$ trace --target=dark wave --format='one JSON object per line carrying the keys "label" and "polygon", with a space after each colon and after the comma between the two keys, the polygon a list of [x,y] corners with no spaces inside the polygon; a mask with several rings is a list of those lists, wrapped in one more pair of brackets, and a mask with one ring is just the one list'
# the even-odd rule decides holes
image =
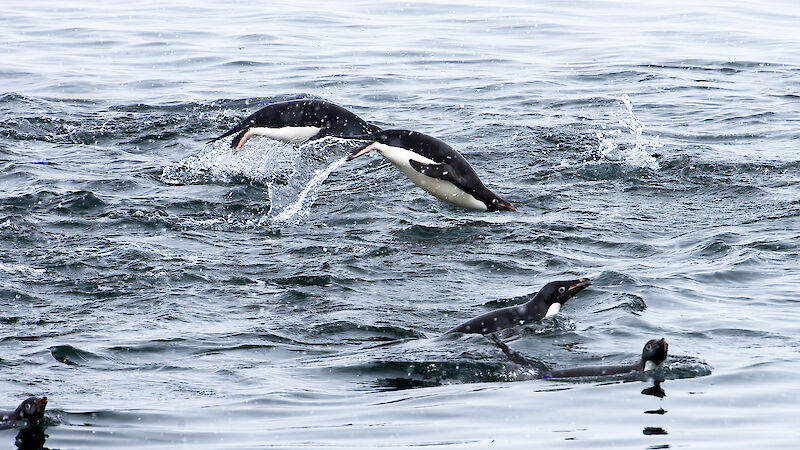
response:
{"label": "dark wave", "polygon": [[83,366],[92,365],[102,360],[102,358],[94,353],[79,349],[70,345],[60,345],[58,346],[54,346],[49,349],[53,358],[61,363],[72,366]]}

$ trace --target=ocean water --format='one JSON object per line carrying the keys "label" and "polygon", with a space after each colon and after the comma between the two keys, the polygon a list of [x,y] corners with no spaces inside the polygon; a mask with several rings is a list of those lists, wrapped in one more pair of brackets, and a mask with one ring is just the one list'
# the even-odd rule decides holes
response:
{"label": "ocean water", "polygon": [[[0,12],[0,409],[11,409],[30,394],[50,398],[44,434],[0,429],[0,447],[42,444],[50,448],[442,448],[794,448],[800,438],[800,303],[800,8],[795,1],[755,2],[377,2],[73,2],[5,0]],[[239,152],[204,143],[269,102],[305,97],[331,100],[384,127],[408,128],[438,137],[462,152],[490,188],[517,206],[518,213],[479,213],[444,204],[417,188],[379,155],[344,161],[356,143],[329,138],[307,144],[283,144],[255,137]],[[486,337],[442,334],[475,315],[526,300],[548,281],[589,276],[595,284],[569,301],[555,319],[501,333],[509,346],[539,364],[554,367],[633,362],[648,339],[666,337],[671,355],[655,374],[566,380],[541,380],[535,369],[516,366]]]}

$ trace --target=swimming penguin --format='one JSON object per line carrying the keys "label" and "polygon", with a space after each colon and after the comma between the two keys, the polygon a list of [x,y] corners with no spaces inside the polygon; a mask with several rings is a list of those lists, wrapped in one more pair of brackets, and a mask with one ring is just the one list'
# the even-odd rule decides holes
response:
{"label": "swimming penguin", "polygon": [[565,281],[556,281],[548,283],[529,301],[521,305],[507,307],[486,313],[455,327],[447,332],[475,333],[486,334],[524,324],[538,321],[545,317],[557,314],[561,306],[577,293],[592,284],[588,278],[582,278],[577,280]]}
{"label": "swimming penguin", "polygon": [[[628,365],[612,366],[592,366],[567,369],[545,370],[540,372],[540,376],[544,378],[556,378],[579,377],[614,375],[638,371],[645,372],[652,370],[659,366],[666,359],[668,352],[668,345],[664,338],[659,339],[661,340],[652,339],[645,344],[640,361],[636,363]],[[523,356],[512,350],[495,335],[490,335],[491,339],[500,346],[501,350],[513,361],[522,365],[532,365]]]}
{"label": "swimming penguin", "polygon": [[44,415],[45,408],[48,400],[47,397],[30,397],[25,400],[13,411],[0,413],[0,422],[13,422],[25,419],[30,423],[39,421]]}
{"label": "swimming penguin", "polygon": [[362,138],[367,139],[373,134],[379,132],[380,128],[366,122],[355,114],[340,106],[330,102],[319,100],[303,99],[270,104],[252,114],[230,130],[220,136],[206,142],[211,143],[238,132],[231,142],[231,148],[239,149],[254,135],[267,137],[285,142],[313,140],[328,136],[344,138]]}
{"label": "swimming penguin", "polygon": [[445,143],[431,136],[408,130],[385,130],[374,135],[371,142],[355,149],[347,160],[352,160],[375,149],[421,188],[439,199],[460,206],[485,211],[511,210],[516,211],[515,207],[486,188],[472,168],[462,155]]}

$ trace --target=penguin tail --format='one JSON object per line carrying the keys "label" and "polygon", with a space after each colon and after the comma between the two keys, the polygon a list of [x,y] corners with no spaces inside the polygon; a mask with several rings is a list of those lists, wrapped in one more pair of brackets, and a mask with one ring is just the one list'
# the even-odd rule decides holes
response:
{"label": "penguin tail", "polygon": [[[221,135],[217,137],[211,139],[206,142],[206,144],[210,144],[240,131],[244,130],[246,133],[247,127],[240,124]],[[239,139],[234,139],[235,144],[234,142],[231,146],[235,148],[241,138],[242,133],[240,133]]]}
{"label": "penguin tail", "polygon": [[219,136],[206,141],[206,144],[210,144],[226,137],[229,136],[235,132],[234,130],[231,130]]}

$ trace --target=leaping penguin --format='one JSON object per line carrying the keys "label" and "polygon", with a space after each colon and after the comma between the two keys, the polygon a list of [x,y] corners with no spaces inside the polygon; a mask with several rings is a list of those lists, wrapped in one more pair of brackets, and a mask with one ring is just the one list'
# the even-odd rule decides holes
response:
{"label": "leaping penguin", "polygon": [[347,160],[352,160],[371,151],[376,150],[421,188],[439,199],[462,207],[486,211],[510,210],[516,211],[515,207],[486,188],[470,165],[462,155],[445,143],[435,138],[418,132],[406,130],[384,130],[373,135],[371,142],[355,149]]}
{"label": "leaping penguin", "polygon": [[322,100],[302,99],[270,104],[254,113],[227,132],[207,142],[211,143],[235,133],[240,133],[231,141],[231,148],[239,149],[253,136],[264,136],[284,142],[298,142],[317,139],[327,136],[355,139],[359,138],[368,139],[372,135],[381,131],[379,127],[368,123],[355,114],[336,104]]}

